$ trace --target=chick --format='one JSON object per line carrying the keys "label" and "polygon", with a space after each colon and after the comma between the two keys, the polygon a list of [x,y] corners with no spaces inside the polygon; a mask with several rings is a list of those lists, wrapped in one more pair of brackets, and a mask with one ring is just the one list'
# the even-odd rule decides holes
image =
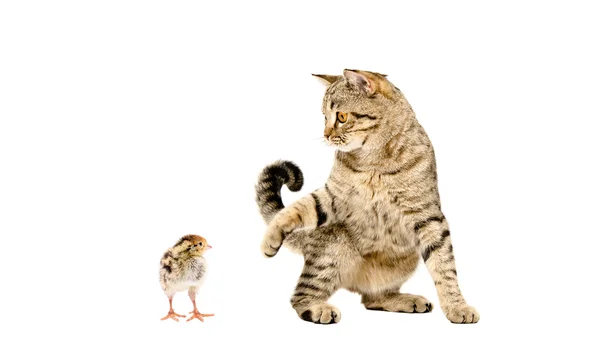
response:
{"label": "chick", "polygon": [[176,244],[165,252],[160,262],[160,268],[159,275],[161,286],[169,300],[170,308],[169,313],[160,320],[172,319],[179,322],[178,317],[187,317],[174,312],[172,305],[172,299],[175,293],[188,290],[188,294],[194,306],[194,310],[189,313],[193,315],[187,319],[188,322],[195,318],[203,322],[203,317],[215,316],[212,314],[203,314],[198,311],[195,300],[199,288],[204,282],[207,267],[207,263],[203,255],[206,250],[212,248],[203,237],[196,235],[186,235],[179,240]]}

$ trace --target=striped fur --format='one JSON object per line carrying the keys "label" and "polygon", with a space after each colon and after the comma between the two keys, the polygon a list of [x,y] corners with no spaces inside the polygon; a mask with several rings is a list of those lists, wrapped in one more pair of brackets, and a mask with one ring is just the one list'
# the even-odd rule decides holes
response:
{"label": "striped fur", "polygon": [[267,225],[275,214],[284,208],[281,196],[281,189],[284,184],[292,191],[299,191],[303,185],[303,176],[301,170],[294,163],[287,161],[278,161],[263,169],[256,187],[256,202],[258,203],[261,214]]}
{"label": "striped fur", "polygon": [[[326,302],[337,289],[344,288],[361,294],[363,304],[369,309],[399,312],[430,312],[434,306],[423,297],[399,292],[400,287],[414,272],[421,257],[424,261],[434,281],[443,311],[452,323],[475,323],[480,319],[477,311],[466,303],[459,289],[448,222],[441,210],[438,191],[434,150],[425,132],[417,121],[413,111],[401,92],[381,74],[346,70],[343,77],[319,76],[330,83],[324,96],[322,108],[325,118],[325,141],[337,148],[333,168],[325,185],[284,208],[280,194],[281,185],[286,184],[293,190],[298,190],[297,181],[302,179],[300,170],[293,163],[280,161],[263,169],[256,187],[258,205],[268,226],[261,247],[263,254],[273,257],[283,244],[304,256],[305,264],[290,302],[302,319],[318,323],[337,323],[341,318],[341,311]],[[338,111],[348,115],[345,122],[338,122]]]}

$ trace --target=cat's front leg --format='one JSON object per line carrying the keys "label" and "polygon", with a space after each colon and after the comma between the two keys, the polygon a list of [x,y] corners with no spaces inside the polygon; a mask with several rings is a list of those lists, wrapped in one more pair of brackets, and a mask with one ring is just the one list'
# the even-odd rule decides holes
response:
{"label": "cat's front leg", "polygon": [[268,226],[261,245],[261,249],[264,255],[268,257],[273,257],[278,251],[286,237],[295,230],[303,228],[314,228],[325,224],[333,217],[331,199],[325,188],[321,188],[302,198],[280,211],[271,221]]}
{"label": "cat's front leg", "polygon": [[454,323],[477,323],[479,320],[479,315],[475,308],[467,304],[459,288],[453,250],[448,223],[440,211],[439,214],[422,214],[415,217],[415,221],[412,225],[412,231],[414,231],[419,242],[419,247],[424,261],[435,284],[442,309],[450,321]]}

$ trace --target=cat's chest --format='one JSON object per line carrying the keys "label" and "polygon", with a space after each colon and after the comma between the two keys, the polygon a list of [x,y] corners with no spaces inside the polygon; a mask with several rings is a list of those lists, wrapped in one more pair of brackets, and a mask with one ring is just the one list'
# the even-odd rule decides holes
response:
{"label": "cat's chest", "polygon": [[392,200],[387,189],[379,189],[367,186],[354,186],[347,193],[344,200],[346,204],[347,214],[348,220],[363,227],[378,228],[386,227],[391,228],[395,228],[401,216],[400,208],[396,205],[392,203]]}
{"label": "cat's chest", "polygon": [[357,209],[370,209],[378,213],[383,211],[382,215],[395,211],[397,207],[394,205],[390,196],[390,191],[394,189],[393,185],[386,180],[386,177],[379,174],[370,173],[355,178],[351,185],[345,190],[344,195],[345,202],[353,208]]}
{"label": "cat's chest", "polygon": [[347,191],[344,197],[344,213],[339,215],[344,218],[346,223],[364,244],[364,248],[370,251],[384,251],[397,248],[404,248],[410,244],[410,240],[404,235],[402,221],[402,213],[400,207],[395,203],[390,195],[392,187],[377,176],[375,179],[366,179],[351,186]]}
{"label": "cat's chest", "polygon": [[370,226],[381,226],[391,224],[398,220],[401,214],[400,209],[392,203],[388,193],[376,192],[366,189],[355,189],[348,192],[345,198],[346,207],[350,217],[353,221]]}

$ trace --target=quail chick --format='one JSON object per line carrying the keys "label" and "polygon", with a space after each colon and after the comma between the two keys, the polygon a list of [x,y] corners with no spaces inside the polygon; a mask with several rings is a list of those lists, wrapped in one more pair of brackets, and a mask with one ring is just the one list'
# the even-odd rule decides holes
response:
{"label": "quail chick", "polygon": [[203,314],[199,312],[196,306],[195,298],[199,288],[203,284],[207,268],[207,264],[203,255],[206,250],[212,248],[203,237],[196,235],[186,235],[179,240],[176,244],[165,252],[160,262],[160,283],[162,288],[169,299],[170,309],[168,314],[160,320],[172,319],[179,322],[178,317],[187,317],[174,312],[172,305],[172,300],[175,293],[188,290],[188,294],[195,308],[189,313],[193,315],[186,320],[190,321],[195,318],[203,322],[204,317],[214,316],[214,314]]}

